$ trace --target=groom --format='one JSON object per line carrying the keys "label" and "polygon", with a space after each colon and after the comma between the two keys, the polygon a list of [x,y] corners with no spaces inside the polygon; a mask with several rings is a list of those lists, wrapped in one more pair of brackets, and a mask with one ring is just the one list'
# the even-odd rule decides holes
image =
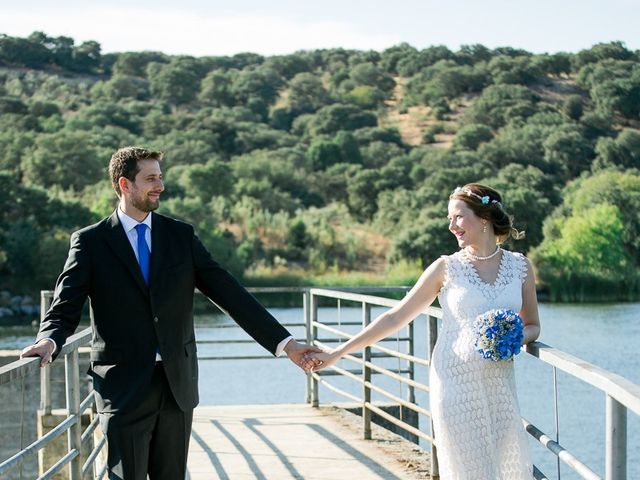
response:
{"label": "groom", "polygon": [[42,323],[35,344],[24,349],[21,357],[40,356],[42,366],[55,359],[66,340],[77,328],[85,300],[89,297],[92,331],[90,374],[93,380],[101,426],[107,438],[109,479],[134,480],[169,480],[184,479],[193,411],[198,402],[198,370],[193,319],[193,298],[195,287],[223,309],[251,336],[274,355],[286,352],[290,359],[307,371],[311,367],[302,360],[304,353],[318,350],[298,343],[232,276],[213,260],[194,232],[191,225],[152,212],[157,209],[164,187],[160,164],[163,153],[136,147],[127,147],[114,152],[109,164],[109,175],[119,199],[118,207],[111,217],[73,233],[67,261],[57,283],[53,302]]}

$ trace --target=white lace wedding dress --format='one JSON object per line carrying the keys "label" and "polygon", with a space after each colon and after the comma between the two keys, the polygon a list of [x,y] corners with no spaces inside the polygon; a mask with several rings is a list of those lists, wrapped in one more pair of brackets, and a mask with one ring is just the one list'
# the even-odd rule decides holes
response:
{"label": "white lace wedding dress", "polygon": [[502,250],[498,275],[494,283],[489,284],[482,280],[470,260],[461,252],[446,257],[446,279],[438,298],[443,311],[443,320],[434,351],[430,371],[430,398],[440,475],[443,480],[532,480],[533,468],[526,436],[519,412],[516,391],[513,360],[496,362],[482,357],[474,348],[473,321],[478,315],[495,308],[511,309],[519,312],[522,304],[522,284],[526,275],[526,262],[522,254]]}

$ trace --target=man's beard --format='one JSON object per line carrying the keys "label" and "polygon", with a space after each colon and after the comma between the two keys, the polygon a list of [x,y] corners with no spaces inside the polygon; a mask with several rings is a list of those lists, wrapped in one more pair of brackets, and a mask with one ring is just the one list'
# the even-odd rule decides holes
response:
{"label": "man's beard", "polygon": [[140,199],[133,196],[132,201],[133,208],[134,207],[140,211],[145,212],[151,212],[155,210],[159,207],[159,200],[154,202],[147,197]]}

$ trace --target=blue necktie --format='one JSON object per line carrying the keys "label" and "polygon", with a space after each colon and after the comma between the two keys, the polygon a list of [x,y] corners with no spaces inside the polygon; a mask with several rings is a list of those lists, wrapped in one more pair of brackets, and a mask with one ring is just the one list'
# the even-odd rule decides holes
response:
{"label": "blue necktie", "polygon": [[146,241],[145,236],[147,225],[142,223],[135,226],[137,233],[137,243],[138,259],[143,277],[147,286],[149,285],[150,257],[150,253],[148,245]]}

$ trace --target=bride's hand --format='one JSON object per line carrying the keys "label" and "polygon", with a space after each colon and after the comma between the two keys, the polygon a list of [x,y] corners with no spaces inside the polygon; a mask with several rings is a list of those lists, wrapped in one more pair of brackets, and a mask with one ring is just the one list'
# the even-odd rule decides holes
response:
{"label": "bride's hand", "polygon": [[311,370],[315,372],[324,369],[333,365],[340,359],[339,355],[334,352],[336,351],[328,351],[324,352],[311,352],[305,355],[305,360],[313,362],[315,365]]}

